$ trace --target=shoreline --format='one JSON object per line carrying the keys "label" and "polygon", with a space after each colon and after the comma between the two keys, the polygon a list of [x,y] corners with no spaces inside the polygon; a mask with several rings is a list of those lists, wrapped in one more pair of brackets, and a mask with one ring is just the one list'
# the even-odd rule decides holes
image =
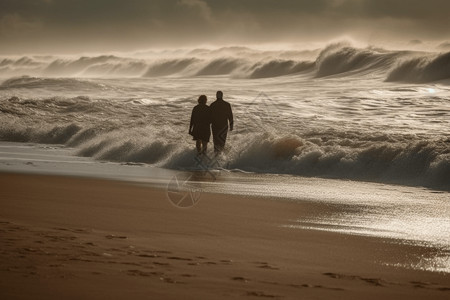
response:
{"label": "shoreline", "polygon": [[[0,170],[8,172],[21,172],[38,174],[63,175],[77,175],[117,180],[151,182],[163,179],[168,181],[177,173],[189,173],[199,171],[205,171],[205,168],[216,170],[220,170],[215,164],[211,166],[205,165],[194,159],[195,155],[194,149],[189,149],[190,155],[179,157],[181,165],[174,167],[136,161],[97,160],[92,156],[79,155],[79,149],[69,147],[65,144],[46,144],[31,142],[18,142],[0,141]],[[441,171],[442,176],[434,178],[438,181],[421,182],[414,179],[376,179],[341,176],[311,175],[288,172],[273,173],[262,170],[247,171],[237,168],[228,170],[228,176],[243,179],[248,175],[253,178],[258,177],[275,177],[279,176],[287,178],[291,177],[308,180],[315,179],[326,181],[350,181],[362,185],[367,184],[397,186],[401,188],[424,189],[441,193],[450,193],[450,187],[444,184],[445,170]],[[222,164],[229,164],[225,160]]]}
{"label": "shoreline", "polygon": [[294,299],[301,295],[307,298],[328,299],[332,297],[378,299],[383,296],[392,299],[420,299],[427,297],[446,299],[450,290],[449,273],[430,272],[394,266],[420,263],[420,257],[425,258],[437,250],[416,245],[404,245],[387,238],[350,235],[340,233],[283,227],[288,220],[306,217],[336,208],[322,203],[279,201],[257,197],[204,193],[199,204],[189,209],[177,209],[168,201],[164,190],[121,181],[63,176],[0,173],[1,201],[0,217],[4,246],[1,256],[1,293],[9,299],[43,299],[53,296],[69,298],[125,298],[131,295],[142,300],[151,296],[167,299],[249,298],[264,297]]}

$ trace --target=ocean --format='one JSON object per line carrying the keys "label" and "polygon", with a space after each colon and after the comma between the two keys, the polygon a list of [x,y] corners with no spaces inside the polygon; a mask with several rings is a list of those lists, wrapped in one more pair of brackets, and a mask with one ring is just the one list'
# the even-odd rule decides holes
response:
{"label": "ocean", "polygon": [[[325,219],[293,221],[286,226],[380,235],[425,242],[440,248],[438,263],[426,264],[425,269],[450,272],[448,233],[450,218],[450,53],[389,50],[375,47],[357,48],[345,43],[339,43],[315,50],[258,50],[245,47],[146,51],[125,54],[73,56],[35,55],[0,58],[0,141],[30,145],[57,145],[70,150],[70,155],[104,163],[132,164],[136,167],[153,167],[184,172],[200,170],[195,158],[195,143],[188,134],[189,118],[200,94],[206,94],[209,104],[214,101],[217,89],[223,91],[225,100],[232,105],[236,129],[228,135],[225,154],[214,162],[214,169],[226,172],[230,182],[243,180],[246,185],[234,186],[230,183],[218,189],[222,192],[274,196],[289,198],[325,199],[329,202],[363,208]],[[210,183],[204,189],[214,192],[217,187]],[[208,155],[213,157],[211,144]]]}
{"label": "ocean", "polygon": [[111,55],[72,57],[38,56],[0,58],[0,100],[1,120],[0,139],[6,141],[62,144],[76,148],[78,155],[109,161],[146,163],[164,168],[185,170],[195,166],[191,158],[194,144],[187,132],[191,111],[201,93],[207,95],[209,104],[215,100],[215,92],[222,89],[225,99],[231,103],[235,117],[235,131],[229,135],[225,168],[253,172],[368,181],[427,187],[449,191],[450,182],[450,53],[432,53],[365,48],[361,49],[342,44],[334,44],[322,49],[303,51],[265,51],[239,47],[143,52],[124,57]]}

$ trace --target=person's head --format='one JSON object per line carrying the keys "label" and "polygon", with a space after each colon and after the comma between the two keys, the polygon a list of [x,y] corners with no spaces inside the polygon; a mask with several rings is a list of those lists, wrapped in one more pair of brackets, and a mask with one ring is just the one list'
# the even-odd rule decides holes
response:
{"label": "person's head", "polygon": [[218,99],[222,99],[223,97],[223,92],[221,91],[217,91],[216,94],[216,98]]}
{"label": "person's head", "polygon": [[199,95],[198,102],[200,104],[206,104],[207,100],[207,99],[206,95],[201,95],[200,97]]}

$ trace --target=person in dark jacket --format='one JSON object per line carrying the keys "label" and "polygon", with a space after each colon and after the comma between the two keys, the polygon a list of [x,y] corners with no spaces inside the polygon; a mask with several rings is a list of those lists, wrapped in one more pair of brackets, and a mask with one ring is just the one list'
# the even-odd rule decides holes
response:
{"label": "person in dark jacket", "polygon": [[222,91],[217,91],[216,96],[217,99],[210,105],[211,111],[212,130],[213,136],[214,150],[216,154],[221,153],[224,149],[228,131],[228,129],[232,132],[234,123],[233,122],[233,116],[231,106],[229,103],[223,100],[223,95]]}
{"label": "person in dark jacket", "polygon": [[210,139],[211,132],[210,128],[211,120],[211,114],[210,107],[206,105],[207,99],[206,95],[201,95],[198,99],[198,105],[195,106],[192,111],[189,129],[189,134],[193,136],[193,140],[196,140],[196,146],[198,154],[205,154],[207,149],[207,145]]}

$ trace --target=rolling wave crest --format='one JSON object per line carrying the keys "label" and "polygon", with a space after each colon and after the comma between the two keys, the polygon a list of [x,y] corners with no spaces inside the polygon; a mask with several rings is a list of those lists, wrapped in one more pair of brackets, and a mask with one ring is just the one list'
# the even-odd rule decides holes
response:
{"label": "rolling wave crest", "polygon": [[386,81],[399,81],[420,83],[437,81],[439,80],[450,79],[450,52],[448,52],[443,54],[431,56],[419,57],[405,60],[399,63],[389,74]]}
{"label": "rolling wave crest", "polygon": [[378,73],[388,81],[427,82],[450,79],[450,52],[442,54],[418,53],[403,51],[393,51],[377,48],[355,48],[345,43],[331,44],[325,48],[311,51],[264,51],[241,47],[228,47],[216,49],[200,49],[172,51],[166,51],[121,57],[113,55],[104,55],[88,57],[81,57],[27,56],[15,58],[10,57],[0,58],[0,77],[9,78],[15,76],[54,77],[89,77],[100,78],[180,76],[184,77],[199,76],[213,76],[218,75],[251,79],[266,78],[308,73],[311,77],[346,76],[358,74],[367,74]]}
{"label": "rolling wave crest", "polygon": [[[260,126],[231,134],[226,162],[222,167],[261,173],[292,174],[296,175],[405,184],[426,186],[450,191],[450,150],[448,137],[432,138],[371,132],[355,132],[330,128],[295,130],[278,129],[274,126],[270,126],[270,132]],[[77,149],[78,155],[93,157],[100,160],[123,162],[139,162],[172,169],[188,169],[196,167],[192,140],[185,133],[188,116],[177,114],[177,122],[165,122],[173,112],[169,111],[165,112],[158,107],[130,102],[112,105],[108,100],[92,100],[86,97],[41,99],[40,100],[13,98],[0,101],[0,140],[8,141],[63,144]],[[174,111],[178,111],[179,107],[173,107]]]}

